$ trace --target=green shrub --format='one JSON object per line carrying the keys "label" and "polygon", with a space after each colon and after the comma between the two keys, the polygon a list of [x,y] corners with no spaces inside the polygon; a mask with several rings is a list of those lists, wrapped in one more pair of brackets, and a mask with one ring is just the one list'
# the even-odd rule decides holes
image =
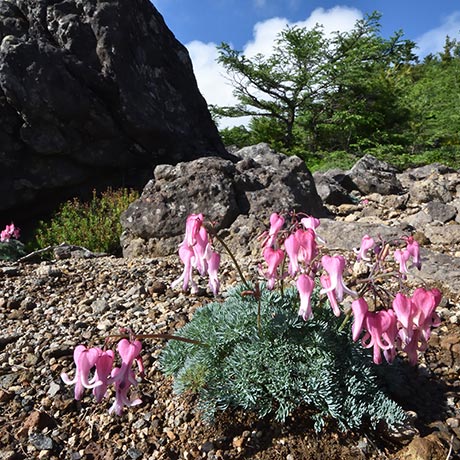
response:
{"label": "green shrub", "polygon": [[335,168],[340,168],[346,170],[351,168],[355,164],[359,157],[344,151],[333,151],[331,152],[319,152],[308,154],[304,154],[303,158],[311,172],[320,171],[324,171]]}
{"label": "green shrub", "polygon": [[298,315],[299,300],[297,290],[290,288],[284,292],[263,290],[261,298],[261,320],[258,328],[258,301],[252,296],[241,296],[242,287],[231,291],[223,303],[214,302],[198,310],[191,321],[180,330],[178,335],[201,342],[202,346],[171,340],[161,354],[160,362],[164,373],[174,377],[175,392],[195,391],[199,396],[199,404],[206,418],[212,417],[215,411],[233,407],[257,411],[260,417],[272,415],[282,422],[299,406],[304,405],[315,409],[315,429],[320,430],[329,416],[335,419],[341,429],[375,426],[382,421],[393,427],[405,421],[405,412],[384,393],[382,383],[367,351],[351,341],[349,328],[339,331],[341,321],[333,315],[330,308],[320,306],[318,292],[313,295],[314,318],[304,322]]}
{"label": "green shrub", "polygon": [[122,231],[120,220],[120,214],[140,195],[136,191],[124,189],[115,190],[109,189],[98,196],[94,190],[91,202],[82,202],[76,198],[63,204],[49,222],[40,222],[35,235],[36,245],[41,248],[56,245],[64,242],[69,244],[81,246],[95,252],[115,253],[119,251],[119,237]]}
{"label": "green shrub", "polygon": [[366,149],[365,153],[369,153],[379,159],[387,162],[402,170],[409,168],[421,166],[434,163],[440,163],[457,169],[460,168],[460,164],[458,148],[454,147],[443,147],[426,151],[413,153],[409,153],[406,148],[402,146],[392,145],[382,146],[384,145]]}

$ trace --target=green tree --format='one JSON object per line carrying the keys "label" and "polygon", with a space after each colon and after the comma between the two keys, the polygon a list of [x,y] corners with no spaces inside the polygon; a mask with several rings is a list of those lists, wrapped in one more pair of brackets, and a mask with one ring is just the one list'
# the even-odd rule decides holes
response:
{"label": "green tree", "polygon": [[[214,107],[214,111],[222,116],[253,116],[251,127],[255,139],[261,137],[288,150],[297,147],[312,151],[321,150],[348,149],[386,129],[401,126],[407,117],[407,111],[399,104],[400,90],[400,69],[415,59],[412,42],[402,39],[402,31],[386,40],[379,35],[380,14],[374,13],[357,22],[351,32],[337,32],[328,38],[319,24],[312,29],[288,27],[279,34],[271,56],[258,55],[250,59],[224,42],[219,48],[219,62],[226,68],[239,103],[232,107]],[[377,137],[372,143],[381,141],[384,136]]]}
{"label": "green tree", "polygon": [[430,151],[440,153],[448,157],[457,155],[460,144],[460,114],[458,110],[460,103],[460,45],[457,40],[446,37],[444,50],[436,55],[430,55],[423,63],[416,66],[412,69],[412,82],[405,96],[405,103],[411,112],[411,122],[410,127],[412,139],[411,152],[415,154]]}

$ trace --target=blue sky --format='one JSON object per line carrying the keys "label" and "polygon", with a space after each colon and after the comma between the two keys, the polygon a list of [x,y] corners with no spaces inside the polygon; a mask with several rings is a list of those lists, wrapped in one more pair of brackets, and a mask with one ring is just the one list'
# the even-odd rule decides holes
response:
{"label": "blue sky", "polygon": [[387,37],[396,31],[402,29],[406,38],[415,41],[420,48],[415,52],[421,56],[440,51],[447,34],[454,38],[460,39],[460,2],[456,0],[350,0],[346,2],[326,0],[151,0],[179,41],[188,48],[200,90],[210,104],[228,105],[233,103],[232,89],[224,77],[224,72],[215,61],[217,57],[216,46],[222,42],[226,42],[249,56],[259,52],[268,53],[278,32],[288,25],[312,27],[317,23],[323,24],[326,32],[349,30],[354,24],[356,20],[375,10],[382,13],[382,35]]}

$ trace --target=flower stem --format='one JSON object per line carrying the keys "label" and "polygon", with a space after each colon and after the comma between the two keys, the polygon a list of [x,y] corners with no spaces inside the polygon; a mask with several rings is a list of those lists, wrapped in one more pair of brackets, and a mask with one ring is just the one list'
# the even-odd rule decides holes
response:
{"label": "flower stem", "polygon": [[247,289],[251,289],[250,285],[247,281],[236,259],[234,255],[228,246],[223,240],[223,239],[218,236],[217,233],[213,233],[215,237],[224,248],[232,260],[239,275],[243,283]]}
{"label": "flower stem", "polygon": [[162,339],[175,340],[207,347],[209,346],[208,344],[201,342],[197,340],[185,338],[186,337],[177,336],[169,334],[135,334],[131,335],[123,334],[115,334],[107,336],[106,340],[112,338],[123,338],[132,339],[133,337],[136,339]]}
{"label": "flower stem", "polygon": [[347,313],[343,321],[338,330],[340,333],[343,330],[349,321],[351,317],[351,311]]}

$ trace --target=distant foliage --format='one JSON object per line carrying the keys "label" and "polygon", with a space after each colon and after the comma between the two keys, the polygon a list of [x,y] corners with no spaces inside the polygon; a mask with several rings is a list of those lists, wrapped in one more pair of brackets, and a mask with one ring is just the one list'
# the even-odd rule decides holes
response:
{"label": "distant foliage", "polygon": [[91,202],[82,202],[76,198],[63,204],[59,210],[49,222],[40,221],[35,237],[37,246],[42,248],[51,245],[57,245],[63,242],[84,247],[94,252],[115,253],[119,251],[119,238],[122,231],[120,220],[120,215],[140,195],[136,191],[124,189],[116,190],[109,189],[98,196],[94,190]]}
{"label": "distant foliage", "polygon": [[458,109],[460,101],[460,40],[447,36],[442,52],[426,56],[422,62],[415,54],[416,44],[403,38],[402,30],[387,38],[381,37],[380,13],[375,12],[356,22],[350,31],[327,35],[320,25],[313,28],[287,27],[277,36],[271,54],[246,56],[225,43],[218,47],[219,61],[225,68],[237,99],[236,105],[229,107],[211,107],[215,118],[251,116],[248,127],[227,128],[221,131],[224,141],[242,147],[266,141],[276,151],[300,156],[312,170],[346,166],[350,155],[357,159],[366,154],[371,154],[402,169],[437,162],[460,169],[460,117]]}
{"label": "distant foliage", "polygon": [[[315,317],[305,322],[298,315],[299,300],[296,289],[286,289],[284,293],[264,289],[261,300],[261,322],[259,331],[257,321],[258,302],[250,295],[242,296],[242,287],[231,291],[223,303],[212,303],[197,311],[191,322],[181,329],[177,335],[199,341],[204,345],[197,345],[171,340],[161,355],[161,367],[166,374],[174,376],[175,392],[192,391],[198,393],[201,407],[206,417],[212,417],[216,410],[224,410],[228,407],[257,411],[260,417],[272,415],[282,422],[299,406],[304,405],[315,409],[315,429],[319,432],[328,417],[335,419],[341,429],[375,426],[381,421],[395,427],[406,419],[404,411],[382,391],[383,386],[366,350],[352,342],[350,330],[339,331],[340,322],[328,307],[315,309]],[[313,301],[317,306],[319,297],[316,293]]]}

